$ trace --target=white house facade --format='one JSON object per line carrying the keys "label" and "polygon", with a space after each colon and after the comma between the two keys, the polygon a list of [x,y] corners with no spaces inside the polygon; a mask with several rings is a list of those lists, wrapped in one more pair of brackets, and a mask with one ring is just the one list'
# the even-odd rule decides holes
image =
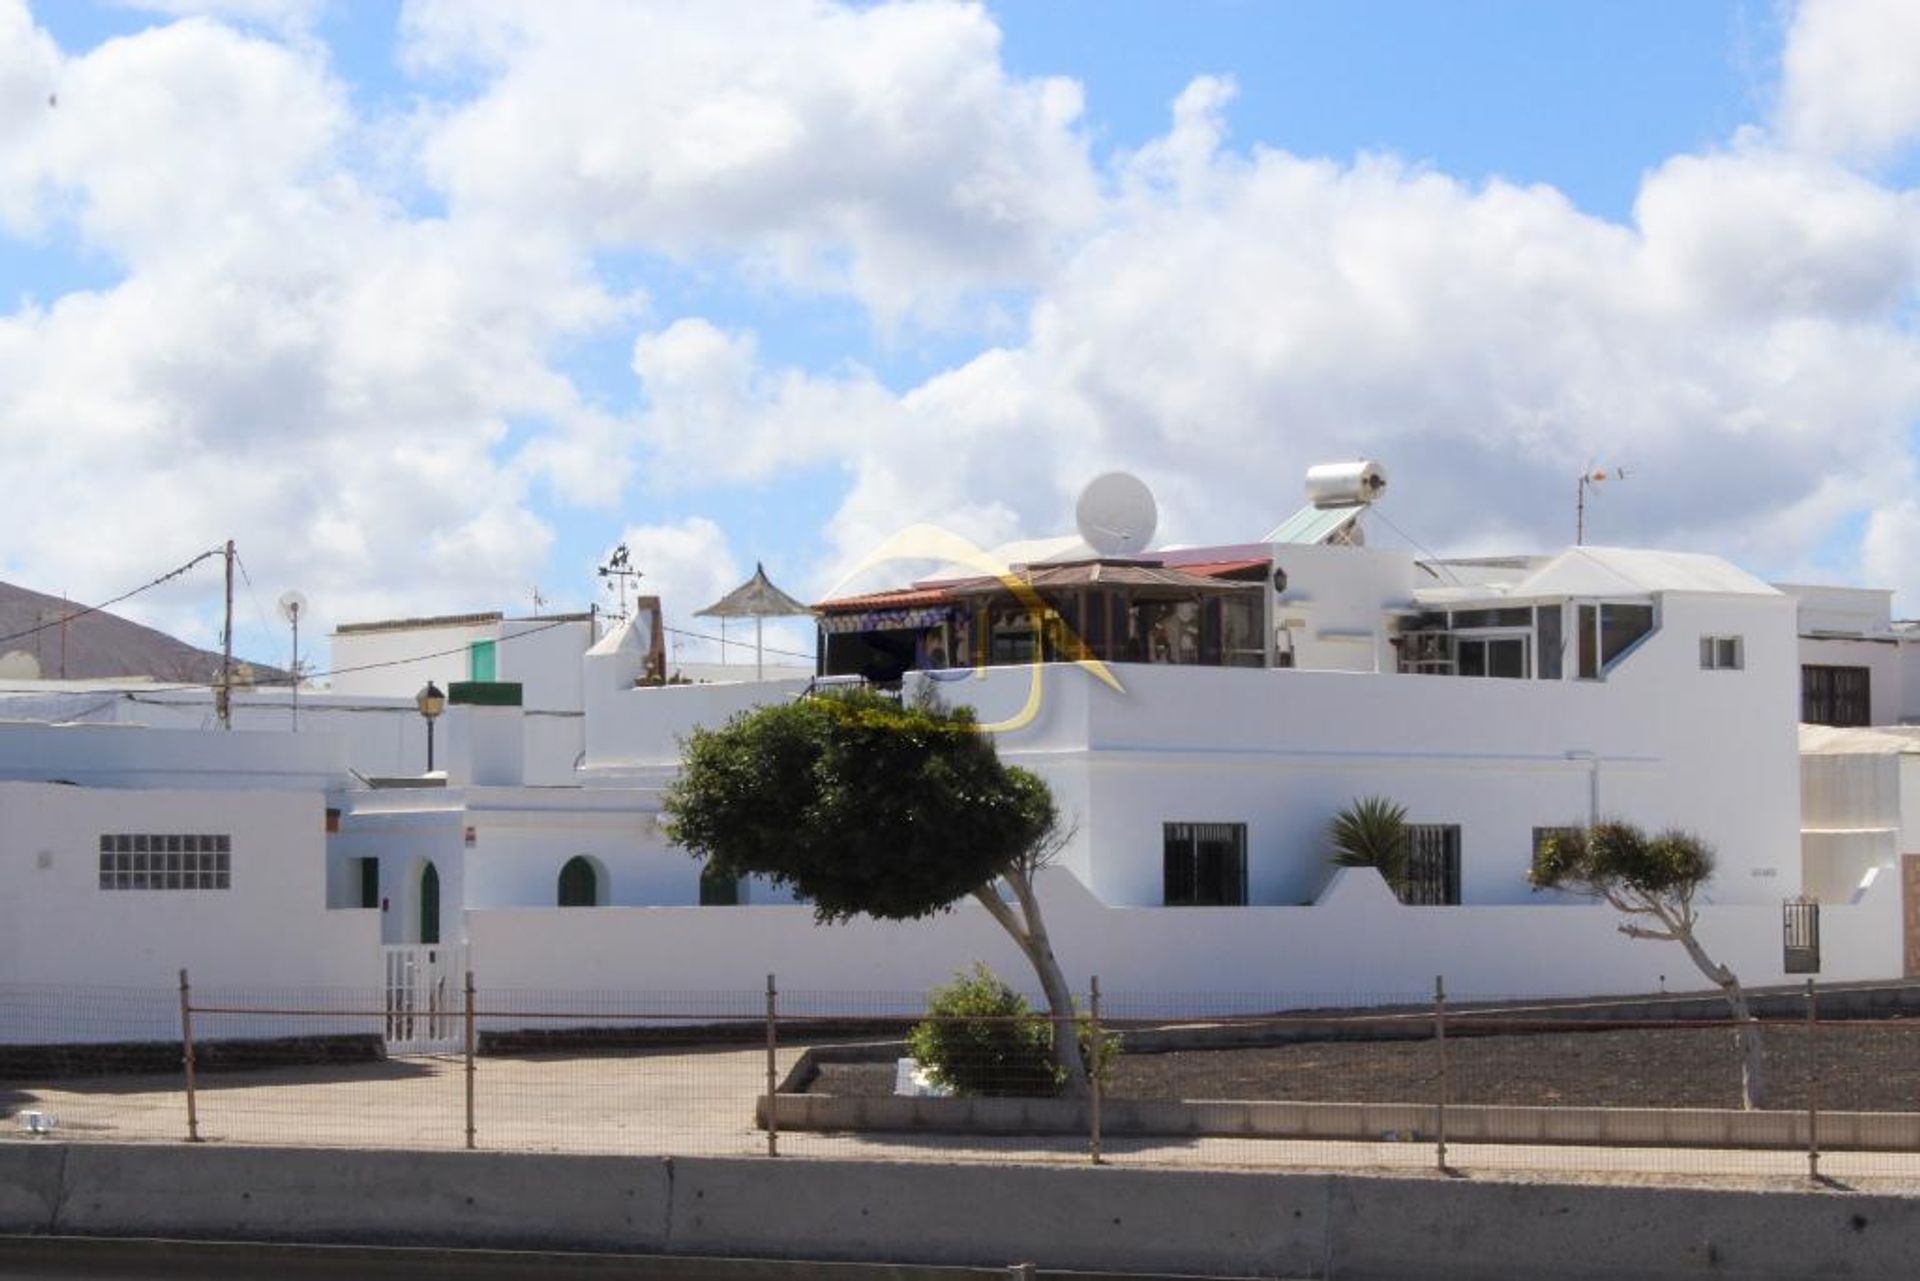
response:
{"label": "white house facade", "polygon": [[[509,988],[748,990],[776,972],[788,986],[918,993],[978,956],[1015,978],[1022,964],[985,914],[965,906],[932,922],[815,927],[809,908],[766,884],[718,884],[659,831],[659,805],[688,732],[761,705],[864,679],[973,706],[1007,758],[1045,777],[1075,834],[1044,885],[1058,951],[1071,976],[1138,993],[1419,994],[1444,974],[1457,991],[1497,997],[1701,987],[1677,948],[1624,939],[1610,909],[1530,890],[1525,872],[1543,833],[1608,817],[1699,832],[1719,853],[1700,928],[1708,945],[1754,985],[1787,980],[1782,904],[1819,898],[1826,979],[1887,978],[1915,967],[1902,916],[1915,906],[1904,765],[1884,742],[1835,765],[1801,742],[1810,666],[1871,666],[1870,714],[1906,716],[1906,644],[1878,599],[1837,589],[1775,588],[1712,556],[1583,546],[1547,556],[1441,562],[1363,543],[1355,511],[1307,509],[1261,543],[1113,556],[1071,539],[1036,545],[1003,576],[959,571],[819,605],[820,673],[711,668],[706,684],[670,684],[661,666],[657,611],[598,633],[594,619],[504,621],[493,615],[343,627],[335,636],[333,689],[302,694],[300,731],[164,728],[205,716],[204,690],[83,704],[100,690],[0,689],[0,707],[143,720],[140,725],[32,725],[0,741],[1,807],[40,816],[6,825],[0,869],[24,888],[60,886],[5,959],[9,975],[79,975],[72,982],[148,982],[190,962],[315,983],[375,982],[380,946],[461,946],[480,983]],[[80,849],[143,831],[163,838],[227,834],[233,883],[143,915],[125,905],[158,899],[79,878]],[[1401,804],[1415,828],[1415,871],[1398,896],[1373,872],[1331,868],[1325,827],[1345,806],[1375,795]],[[272,827],[289,835],[246,865],[259,930],[218,927],[240,899],[240,834],[253,849]],[[447,687],[430,773],[414,691],[430,679]],[[289,714],[286,690],[236,699],[239,725]],[[97,919],[121,936],[102,958],[67,958]]]}

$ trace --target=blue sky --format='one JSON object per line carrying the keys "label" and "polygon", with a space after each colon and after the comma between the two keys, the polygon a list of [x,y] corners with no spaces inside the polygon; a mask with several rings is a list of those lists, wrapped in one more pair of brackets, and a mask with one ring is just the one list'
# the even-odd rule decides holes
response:
{"label": "blue sky", "polygon": [[[36,499],[0,543],[0,573],[44,590],[108,596],[229,533],[240,540],[266,599],[299,584],[325,623],[382,614],[591,600],[591,565],[621,538],[681,618],[759,560],[799,594],[821,591],[879,535],[915,520],[940,520],[983,542],[1061,530],[1080,480],[1111,465],[1137,469],[1162,497],[1164,535],[1179,542],[1252,539],[1292,508],[1304,464],[1351,451],[1383,457],[1395,477],[1396,521],[1440,551],[1537,550],[1563,541],[1572,477],[1590,456],[1635,472],[1595,513],[1607,540],[1716,550],[1767,574],[1920,585],[1906,554],[1916,415],[1914,103],[1899,87],[1912,25],[1897,5],[1847,0],[1816,16],[1766,0],[1312,4],[1060,0],[991,6],[563,6],[296,0],[160,0],[151,6],[0,1],[0,31],[21,34],[0,84],[23,124],[0,138],[0,417]],[[141,602],[149,620],[205,638],[215,583],[187,581]]]}

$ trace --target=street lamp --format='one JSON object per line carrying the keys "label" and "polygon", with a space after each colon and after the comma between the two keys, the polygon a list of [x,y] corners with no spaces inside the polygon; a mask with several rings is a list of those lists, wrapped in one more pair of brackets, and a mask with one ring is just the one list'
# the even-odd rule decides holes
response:
{"label": "street lamp", "polygon": [[431,773],[434,768],[434,723],[445,707],[445,695],[435,684],[430,681],[416,696],[416,705],[426,723],[427,743],[427,772]]}

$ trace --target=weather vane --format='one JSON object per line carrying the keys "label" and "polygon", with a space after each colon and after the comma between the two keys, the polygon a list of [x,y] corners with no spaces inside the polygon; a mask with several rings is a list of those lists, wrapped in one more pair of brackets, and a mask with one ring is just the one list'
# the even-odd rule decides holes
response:
{"label": "weather vane", "polygon": [[613,551],[606,564],[596,567],[599,578],[611,580],[606,585],[608,592],[618,591],[619,605],[619,618],[624,621],[628,616],[627,590],[629,582],[643,576],[641,571],[631,568],[629,548],[623,541]]}

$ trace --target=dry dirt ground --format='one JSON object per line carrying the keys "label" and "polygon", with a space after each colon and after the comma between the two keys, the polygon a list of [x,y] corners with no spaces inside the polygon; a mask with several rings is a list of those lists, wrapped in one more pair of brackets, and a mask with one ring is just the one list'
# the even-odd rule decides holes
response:
{"label": "dry dirt ground", "polygon": [[[1739,1063],[1729,1029],[1716,1027],[1585,1031],[1449,1038],[1446,1046],[1449,1098],[1463,1104],[1708,1108],[1740,1107]],[[1253,1048],[1120,1055],[1107,1084],[1109,1097],[1166,1100],[1293,1100],[1339,1102],[1424,1102],[1437,1095],[1440,1058],[1435,1041],[1340,1041]],[[1811,1083],[1826,1110],[1909,1111],[1920,1109],[1920,1019],[1864,1022],[1820,1024],[1810,1035],[1802,1024],[1768,1024],[1763,1030],[1768,1107],[1804,1109]],[[868,1096],[893,1092],[892,1064],[825,1064],[811,1091]]]}

